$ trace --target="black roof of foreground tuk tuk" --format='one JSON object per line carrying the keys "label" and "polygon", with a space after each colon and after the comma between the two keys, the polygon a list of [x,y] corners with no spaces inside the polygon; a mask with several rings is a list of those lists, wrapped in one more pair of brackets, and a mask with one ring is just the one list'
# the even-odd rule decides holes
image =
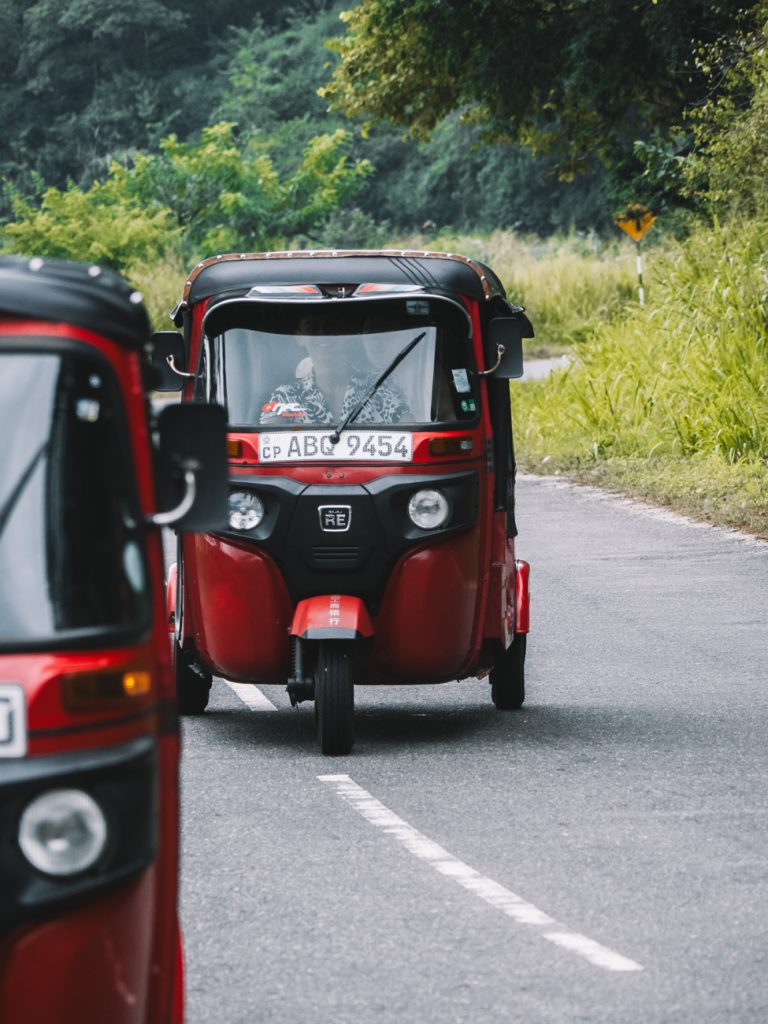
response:
{"label": "black roof of foreground tuk tuk", "polygon": [[140,293],[136,291],[117,273],[99,266],[52,259],[0,256],[0,316],[21,317],[79,326],[100,334],[129,347],[139,348],[149,342],[150,326]]}
{"label": "black roof of foreground tuk tuk", "polygon": [[452,294],[460,293],[479,299],[505,298],[504,288],[494,272],[482,263],[457,254],[416,250],[300,250],[261,253],[227,254],[209,258],[198,263],[187,279],[181,301],[173,315],[177,321],[182,310],[212,296],[219,298],[244,296],[255,286],[286,286],[313,283],[320,289],[318,297],[338,298],[351,297],[360,286],[369,283],[398,286],[410,286],[433,292]]}

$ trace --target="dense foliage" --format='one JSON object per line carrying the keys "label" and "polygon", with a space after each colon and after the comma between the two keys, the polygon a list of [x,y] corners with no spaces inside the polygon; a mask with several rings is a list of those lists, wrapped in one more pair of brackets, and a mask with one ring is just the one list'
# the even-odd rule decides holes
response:
{"label": "dense foliage", "polygon": [[363,0],[344,15],[348,33],[332,44],[342,59],[324,93],[334,108],[353,116],[400,124],[416,135],[428,135],[449,112],[460,110],[493,138],[513,138],[552,158],[565,176],[582,172],[597,155],[618,189],[632,187],[635,199],[643,199],[635,143],[662,139],[711,93],[712,84],[695,64],[698,49],[732,33],[744,11],[756,6],[746,0],[639,0],[593,0],[589,3],[531,2],[527,0]]}
{"label": "dense foliage", "polygon": [[[280,176],[293,175],[310,140],[343,129],[352,133],[348,143],[350,161],[368,160],[375,170],[352,201],[349,192],[328,221],[297,237],[298,244],[375,244],[391,234],[431,225],[468,230],[510,228],[542,235],[572,229],[610,232],[614,201],[605,171],[593,160],[587,173],[571,182],[559,181],[551,157],[536,160],[522,144],[483,144],[481,128],[452,115],[442,121],[429,141],[403,140],[401,128],[380,124],[364,139],[358,127],[338,113],[329,114],[317,91],[327,81],[334,58],[324,41],[345,31],[339,16],[344,0],[309,0],[289,7],[251,0],[213,5],[207,0],[191,6],[170,0],[141,0],[127,15],[100,0],[83,0],[65,5],[45,1],[1,0],[0,25],[8,44],[0,80],[0,107],[4,128],[0,159],[0,176],[32,204],[39,202],[47,187],[90,189],[95,181],[104,181],[115,161],[126,164],[139,154],[157,155],[162,139],[173,135],[182,144],[196,145],[204,128],[223,122],[235,124],[234,135],[246,149],[266,152]],[[0,215],[13,215],[7,193]]]}
{"label": "dense foliage", "polygon": [[161,141],[159,154],[139,154],[127,165],[114,162],[105,181],[83,191],[71,184],[65,191],[49,186],[37,203],[11,191],[15,220],[5,228],[13,250],[41,255],[93,260],[126,269],[166,251],[178,251],[191,262],[200,253],[281,248],[300,231],[310,233],[357,188],[370,169],[364,162],[351,163],[344,152],[348,137],[342,130],[309,141],[295,170],[281,178],[258,135],[235,138],[232,124],[222,123],[203,130],[199,143],[182,143],[173,135]]}
{"label": "dense foliage", "polygon": [[621,318],[594,328],[570,368],[543,382],[526,385],[516,393],[515,414],[521,450],[529,464],[552,470],[575,469],[600,482],[673,502],[676,506],[714,521],[744,527],[768,537],[768,336],[768,176],[766,56],[768,52],[768,4],[762,4],[757,28],[735,34],[726,45],[712,46],[698,56],[702,72],[719,83],[720,92],[697,110],[694,125],[695,151],[677,169],[690,190],[697,189],[714,219],[697,224],[685,240],[652,262],[648,305],[629,305]]}

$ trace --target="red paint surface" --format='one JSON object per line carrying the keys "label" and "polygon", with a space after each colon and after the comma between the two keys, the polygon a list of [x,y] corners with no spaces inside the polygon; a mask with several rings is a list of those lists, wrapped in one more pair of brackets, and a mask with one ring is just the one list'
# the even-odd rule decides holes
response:
{"label": "red paint surface", "polygon": [[[12,654],[0,656],[0,679],[21,684],[27,700],[28,758],[118,745],[148,734],[156,736],[158,755],[158,854],[154,864],[137,879],[107,891],[5,937],[0,944],[0,1022],[12,1024],[181,1024],[177,906],[179,737],[158,713],[160,706],[175,698],[166,627],[166,610],[160,530],[146,534],[146,551],[152,598],[152,620],[146,636],[136,645],[85,651]],[[139,356],[91,332],[64,324],[5,321],[0,322],[0,334],[57,337],[84,342],[104,355],[112,365],[123,399],[141,511],[147,515],[155,510],[154,475]],[[64,677],[95,672],[122,672],[132,670],[149,671],[152,680],[151,693],[123,701],[118,709],[95,711],[69,710],[61,696]]]}
{"label": "red paint surface", "polygon": [[293,615],[293,607],[283,579],[273,561],[257,550],[245,548],[210,535],[196,535],[184,539],[184,576],[193,624],[195,645],[204,664],[229,679],[246,681],[283,682],[289,674],[289,629]]}
{"label": "red paint surface", "polygon": [[373,636],[374,628],[366,608],[361,599],[353,596],[332,594],[314,597],[300,601],[296,608],[290,630],[291,635],[305,637],[315,631],[333,629],[341,632],[357,634],[361,637]]}

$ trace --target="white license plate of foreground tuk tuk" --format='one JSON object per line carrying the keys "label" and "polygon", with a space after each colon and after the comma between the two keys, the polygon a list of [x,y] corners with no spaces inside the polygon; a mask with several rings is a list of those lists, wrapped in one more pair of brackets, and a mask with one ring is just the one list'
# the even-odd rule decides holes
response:
{"label": "white license plate of foreground tuk tuk", "polygon": [[7,757],[19,757],[25,755],[27,746],[26,717],[26,706],[24,690],[18,684],[6,684],[0,683],[0,758]]}
{"label": "white license plate of foreground tuk tuk", "polygon": [[263,434],[259,435],[259,460],[263,463],[294,461],[368,461],[409,462],[412,457],[412,437],[410,433],[367,430],[363,431],[344,431],[336,445],[331,442],[331,431],[303,431]]}

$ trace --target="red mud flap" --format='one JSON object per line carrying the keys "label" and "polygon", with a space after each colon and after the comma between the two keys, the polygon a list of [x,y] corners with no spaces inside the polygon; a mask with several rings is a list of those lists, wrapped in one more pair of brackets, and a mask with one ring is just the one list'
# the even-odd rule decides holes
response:
{"label": "red mud flap", "polygon": [[522,560],[516,560],[515,592],[516,600],[515,633],[529,633],[529,614],[530,598],[528,585],[530,569],[529,563]]}
{"label": "red mud flap", "polygon": [[323,595],[300,601],[295,610],[290,630],[290,634],[304,640],[364,639],[373,636],[374,630],[370,617],[364,604],[360,598],[342,595]]}
{"label": "red mud flap", "polygon": [[170,567],[166,587],[166,627],[168,632],[172,634],[175,632],[175,612],[177,581],[177,574],[178,570],[177,563],[174,562]]}
{"label": "red mud flap", "polygon": [[184,1016],[185,987],[184,980],[184,964],[183,941],[180,926],[177,920],[176,935],[176,960],[174,981],[172,1015],[170,1024],[183,1024]]}

